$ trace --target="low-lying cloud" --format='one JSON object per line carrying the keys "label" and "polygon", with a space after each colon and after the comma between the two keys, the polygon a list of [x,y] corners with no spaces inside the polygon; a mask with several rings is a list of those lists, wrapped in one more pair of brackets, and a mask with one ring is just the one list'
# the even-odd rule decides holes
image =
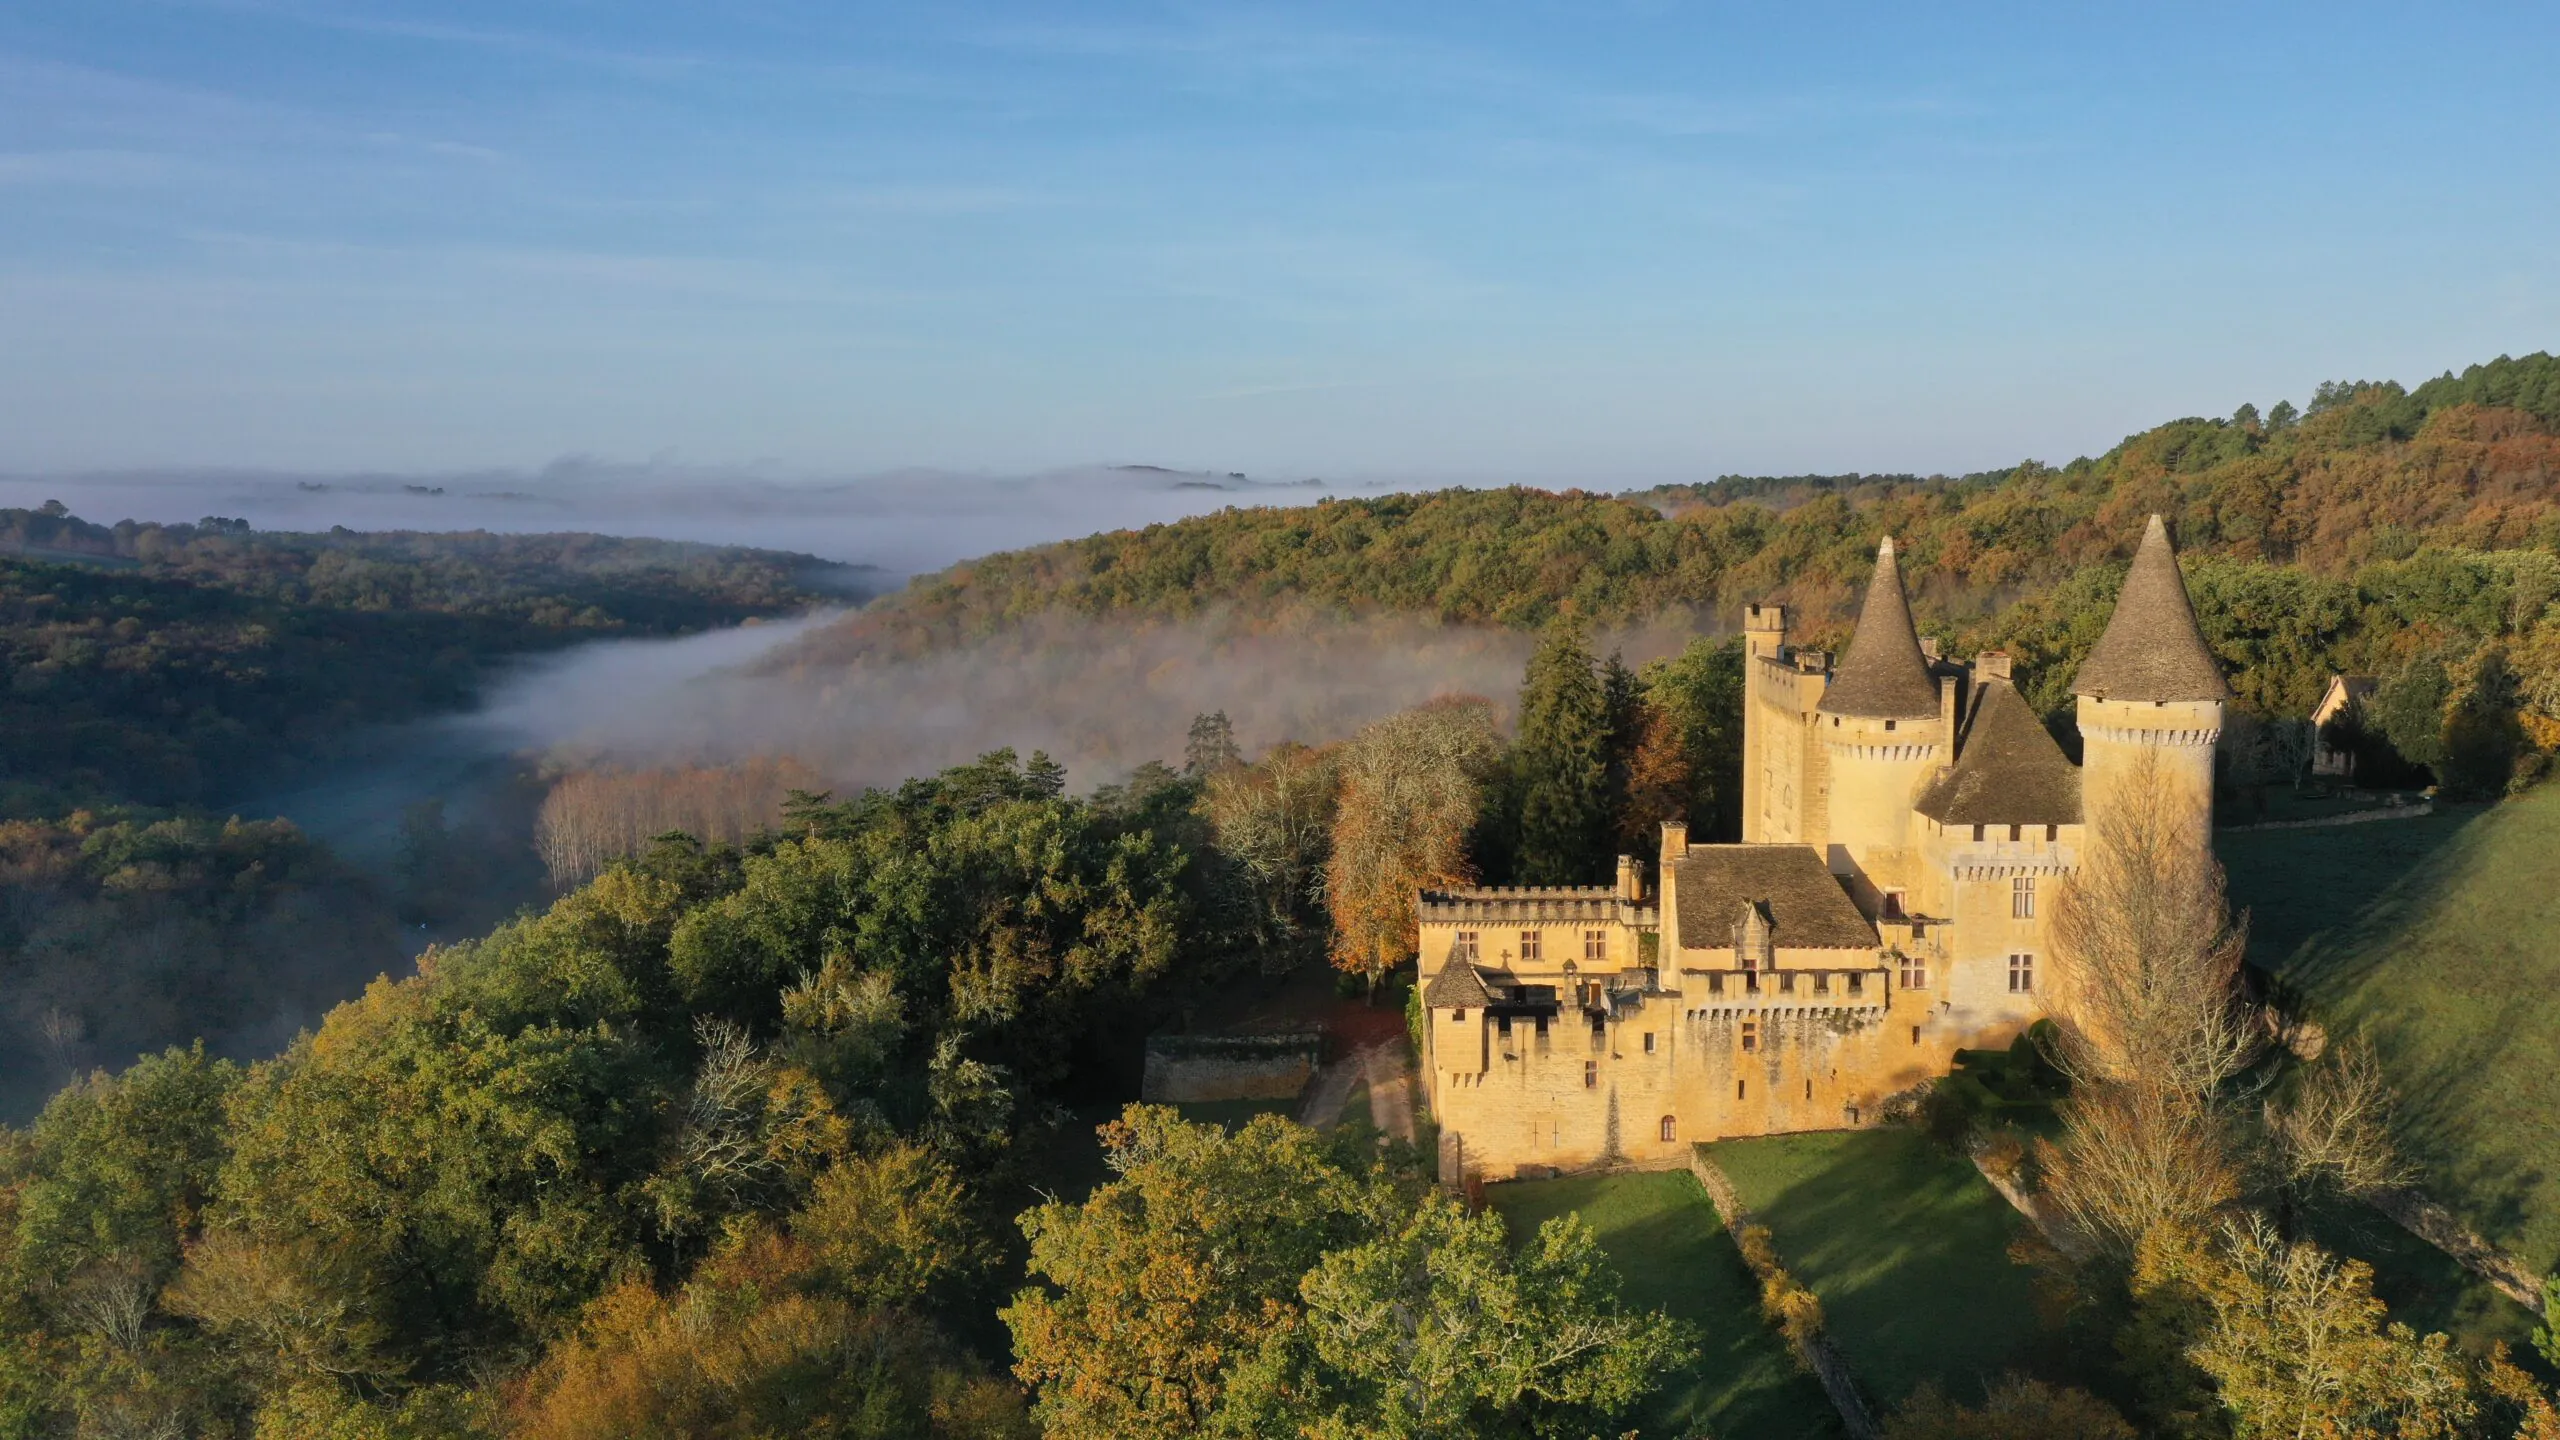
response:
{"label": "low-lying cloud", "polygon": [[[887,785],[1001,748],[1046,752],[1066,766],[1077,789],[1112,781],[1149,759],[1178,763],[1194,716],[1224,710],[1249,754],[1284,740],[1318,743],[1343,737],[1368,722],[1444,694],[1471,693],[1509,702],[1535,639],[1518,631],[1442,625],[1411,617],[1254,619],[1228,615],[1175,622],[1096,622],[1063,616],[1039,617],[982,642],[916,658],[888,659],[862,647],[862,626],[845,617],[817,617],[678,640],[605,642],[525,668],[465,724],[497,743],[542,753],[563,767],[724,763],[756,756],[790,756],[841,786]],[[1697,630],[1693,617],[1676,616],[1600,638],[1634,664],[1675,651]]]}
{"label": "low-lying cloud", "polygon": [[211,515],[239,518],[266,530],[582,531],[757,546],[876,566],[898,577],[935,570],[971,556],[1205,513],[1232,505],[1305,504],[1325,495],[1373,488],[1140,466],[1094,466],[1012,476],[914,470],[835,478],[795,475],[779,469],[564,460],[537,470],[417,475],[186,471],[67,475],[0,475],[0,504],[32,507],[57,498],[86,520],[180,522]]}

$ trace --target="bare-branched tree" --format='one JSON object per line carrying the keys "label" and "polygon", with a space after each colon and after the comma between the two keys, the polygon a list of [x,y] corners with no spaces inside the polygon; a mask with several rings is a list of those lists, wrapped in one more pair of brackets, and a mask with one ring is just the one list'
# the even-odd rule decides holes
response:
{"label": "bare-branched tree", "polygon": [[1312,909],[1322,898],[1338,781],[1333,753],[1285,743],[1251,766],[1228,765],[1208,771],[1199,806],[1215,832],[1220,850],[1239,865],[1254,896],[1258,937],[1274,964],[1294,959]]}
{"label": "bare-branched tree", "polygon": [[2090,1239],[2118,1256],[2129,1256],[2157,1225],[2199,1227],[2245,1191],[2238,1118],[2227,1091],[2259,1054],[2263,1034],[2238,991],[2244,935],[2229,919],[2220,867],[2198,837],[2206,831],[2191,805],[2145,759],[2094,815],[2080,870],[2058,897],[2054,925],[2060,964],[2057,1060],[2074,1082],[2059,1141],[2038,1145],[2045,1189]]}
{"label": "bare-branched tree", "polygon": [[766,757],[730,765],[631,770],[576,770],[559,778],[537,815],[536,846],[555,886],[566,889],[592,878],[615,860],[642,852],[657,837],[677,830],[707,841],[740,842],[780,822],[784,801],[793,791],[823,788],[816,774],[792,759]]}
{"label": "bare-branched tree", "polygon": [[2062,962],[2059,1061],[2076,1081],[2164,1086],[2193,1095],[2211,1094],[2255,1061],[2264,1034],[2240,996],[2238,982],[2246,931],[2230,920],[2221,867],[2197,836],[2205,832],[2199,818],[2146,756],[2095,817],[2079,871],[2058,895],[2053,932]]}
{"label": "bare-branched tree", "polygon": [[2350,1037],[2332,1045],[2319,1061],[2306,1069],[2292,1095],[2264,1106],[2264,1125],[2278,1179],[2292,1194],[2306,1198],[2323,1193],[2363,1198],[2410,1183],[2413,1173],[2401,1162],[2390,1136],[2391,1092],[2376,1053],[2360,1037]]}

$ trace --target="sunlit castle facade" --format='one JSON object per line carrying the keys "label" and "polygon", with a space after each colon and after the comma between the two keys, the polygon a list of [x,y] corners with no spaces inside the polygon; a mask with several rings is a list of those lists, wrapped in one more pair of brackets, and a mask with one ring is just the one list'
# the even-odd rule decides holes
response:
{"label": "sunlit castle facade", "polygon": [[1613,886],[1425,891],[1417,897],[1428,1082],[1445,1182],[1679,1159],[1699,1140],[1874,1124],[1887,1098],[1947,1072],[1957,1049],[2004,1046],[2044,1014],[2057,985],[2050,933],[2056,890],[2076,870],[2093,815],[2133,794],[2164,795],[2195,818],[2194,843],[2209,844],[2212,758],[2229,692],[2197,625],[2164,525],[2151,518],[2108,627],[2073,681],[2084,761],[2074,765],[2013,686],[2005,654],[1952,662],[1917,638],[1890,539],[1884,543],[1847,651],[1840,659],[1790,645],[1787,614],[1774,604],[1746,608],[1742,844],[1691,844],[1685,824],[1664,824],[1655,884],[1627,857]]}

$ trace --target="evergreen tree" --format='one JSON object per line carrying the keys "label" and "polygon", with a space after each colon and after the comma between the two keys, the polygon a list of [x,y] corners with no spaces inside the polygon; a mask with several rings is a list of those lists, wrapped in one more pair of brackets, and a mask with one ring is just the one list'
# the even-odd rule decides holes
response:
{"label": "evergreen tree", "polygon": [[[1631,772],[1647,723],[1642,682],[1624,663],[1620,654],[1613,651],[1600,672],[1606,733],[1606,787],[1604,805],[1614,835],[1617,817],[1622,817],[1628,809]],[[1641,847],[1633,853],[1643,854]]]}
{"label": "evergreen tree", "polygon": [[1637,767],[1645,779],[1636,785],[1621,819],[1632,843],[1637,843],[1636,830],[1649,835],[1662,819],[1686,819],[1695,841],[1725,843],[1741,840],[1743,650],[1738,640],[1699,637],[1680,655],[1649,665],[1644,675],[1646,707],[1660,716],[1651,750],[1659,752],[1676,742],[1677,754],[1644,754]]}
{"label": "evergreen tree", "polygon": [[1189,727],[1183,770],[1184,777],[1200,779],[1243,763],[1241,753],[1235,740],[1232,724],[1224,710],[1196,716]]}
{"label": "evergreen tree", "polygon": [[1515,750],[1522,787],[1518,879],[1529,885],[1589,884],[1604,879],[1609,847],[1609,703],[1580,622],[1566,616],[1550,626],[1529,663],[1521,697],[1519,734]]}

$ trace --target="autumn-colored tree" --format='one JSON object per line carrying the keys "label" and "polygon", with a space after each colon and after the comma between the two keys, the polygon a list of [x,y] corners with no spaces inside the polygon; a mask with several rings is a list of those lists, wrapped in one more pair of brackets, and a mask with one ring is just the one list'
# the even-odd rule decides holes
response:
{"label": "autumn-colored tree", "polygon": [[1737,640],[1700,637],[1678,655],[1648,665],[1644,672],[1640,724],[1619,831],[1620,844],[1629,854],[1648,855],[1658,849],[1660,821],[1684,819],[1699,842],[1732,842],[1741,839],[1742,649]]}
{"label": "autumn-colored tree", "polygon": [[679,1291],[664,1296],[637,1279],[616,1286],[592,1305],[578,1334],[554,1346],[539,1366],[512,1389],[508,1429],[517,1440],[760,1440],[778,1435],[825,1440],[882,1440],[910,1436],[944,1440],[1029,1440],[1030,1432],[1010,1387],[977,1369],[930,1326],[910,1316],[864,1308],[831,1289],[809,1248],[769,1231],[753,1231],[726,1242]]}
{"label": "autumn-colored tree", "polygon": [[1080,1205],[1053,1200],[1022,1216],[1036,1286],[1020,1291],[1003,1314],[1015,1340],[1016,1375],[1036,1393],[1034,1413],[1049,1440],[1136,1440],[1194,1436],[1218,1409],[1229,1369],[1297,1320],[1300,1282],[1329,1250],[1369,1234],[1392,1198],[1379,1182],[1351,1173],[1331,1139],[1276,1117],[1262,1116],[1235,1131],[1185,1123],[1169,1108],[1132,1106],[1102,1134],[1113,1177]]}
{"label": "autumn-colored tree", "polygon": [[2472,1433],[2482,1406],[2470,1365],[2442,1334],[2418,1337],[2407,1326],[2387,1322],[2384,1306],[2370,1294],[2370,1268],[2359,1261],[2341,1261],[2307,1242],[2288,1242],[2262,1221],[2226,1225],[2198,1287],[2211,1315],[2210,1327],[2190,1354],[2215,1383],[2238,1440],[2307,1436],[2354,1436],[2388,1440],[2456,1440]]}
{"label": "autumn-colored tree", "polygon": [[1342,970],[1375,978],[1413,955],[1416,939],[1415,894],[1425,887],[1466,883],[1471,874],[1463,842],[1477,815],[1480,782],[1499,750],[1489,704],[1478,698],[1440,700],[1373,724],[1345,743],[1340,752],[1340,786],[1325,888],[1333,925],[1333,962]]}
{"label": "autumn-colored tree", "polygon": [[1901,1406],[1882,1430],[1882,1440],[2138,1440],[2137,1432],[2113,1407],[2084,1391],[2011,1374],[1992,1384],[1982,1405],[1975,1407],[1953,1403],[1932,1383],[1926,1383]]}

